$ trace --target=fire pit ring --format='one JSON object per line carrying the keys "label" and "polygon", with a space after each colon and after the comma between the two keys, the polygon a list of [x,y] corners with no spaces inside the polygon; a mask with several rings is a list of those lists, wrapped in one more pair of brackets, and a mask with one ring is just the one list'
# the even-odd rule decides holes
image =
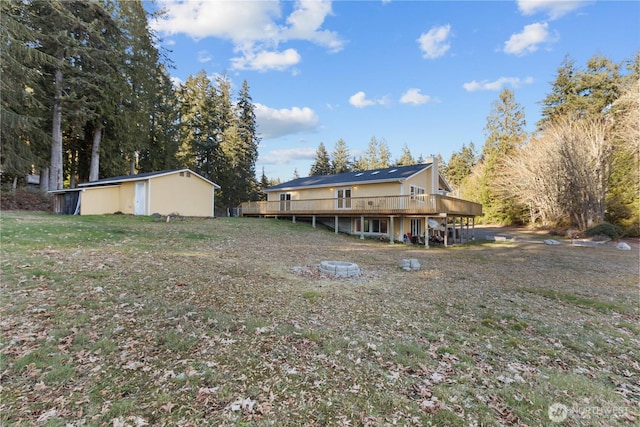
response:
{"label": "fire pit ring", "polygon": [[360,272],[360,269],[358,265],[354,263],[337,261],[322,261],[320,264],[320,273],[341,277],[352,277],[359,276]]}

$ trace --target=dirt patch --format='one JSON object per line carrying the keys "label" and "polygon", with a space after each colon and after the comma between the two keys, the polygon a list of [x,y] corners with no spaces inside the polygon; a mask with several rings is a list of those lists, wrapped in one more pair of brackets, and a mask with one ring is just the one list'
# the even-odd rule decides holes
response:
{"label": "dirt patch", "polygon": [[0,196],[0,210],[7,210],[38,211],[50,212],[52,210],[51,199],[48,195],[35,191],[24,190],[24,189],[14,191],[3,187]]}

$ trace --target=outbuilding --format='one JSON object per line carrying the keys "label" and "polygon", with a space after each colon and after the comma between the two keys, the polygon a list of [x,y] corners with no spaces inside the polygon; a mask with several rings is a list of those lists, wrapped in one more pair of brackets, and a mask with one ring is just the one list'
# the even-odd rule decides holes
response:
{"label": "outbuilding", "polygon": [[145,173],[107,178],[79,184],[78,188],[52,191],[54,213],[65,214],[96,215],[118,213],[138,215],[147,215],[158,214],[162,215],[177,214],[182,216],[211,217],[215,216],[215,190],[221,187],[189,169],[173,170]]}

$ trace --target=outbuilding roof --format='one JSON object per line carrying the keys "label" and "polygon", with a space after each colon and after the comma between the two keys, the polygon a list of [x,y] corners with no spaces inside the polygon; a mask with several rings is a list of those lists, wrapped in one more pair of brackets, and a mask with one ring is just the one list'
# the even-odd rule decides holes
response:
{"label": "outbuilding roof", "polygon": [[142,173],[131,175],[125,175],[107,178],[89,182],[79,183],[77,187],[86,187],[101,186],[109,184],[118,184],[124,182],[139,181],[182,172],[188,172],[211,184],[216,188],[220,188],[220,186],[187,168],[178,169],[161,171]]}
{"label": "outbuilding roof", "polygon": [[[309,188],[370,183],[393,182],[400,182],[410,178],[415,175],[432,166],[432,162],[414,165],[383,168],[364,171],[355,171],[329,175],[322,175],[299,178],[264,189],[263,192],[290,190],[300,188]],[[448,187],[445,181],[445,186]],[[443,181],[441,176],[441,182]]]}

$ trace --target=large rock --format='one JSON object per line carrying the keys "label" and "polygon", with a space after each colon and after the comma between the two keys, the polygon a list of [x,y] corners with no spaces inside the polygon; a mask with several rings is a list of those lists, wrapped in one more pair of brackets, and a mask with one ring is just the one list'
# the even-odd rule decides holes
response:
{"label": "large rock", "polygon": [[407,271],[411,271],[420,270],[421,266],[418,260],[416,259],[403,259],[400,266],[403,270]]}

